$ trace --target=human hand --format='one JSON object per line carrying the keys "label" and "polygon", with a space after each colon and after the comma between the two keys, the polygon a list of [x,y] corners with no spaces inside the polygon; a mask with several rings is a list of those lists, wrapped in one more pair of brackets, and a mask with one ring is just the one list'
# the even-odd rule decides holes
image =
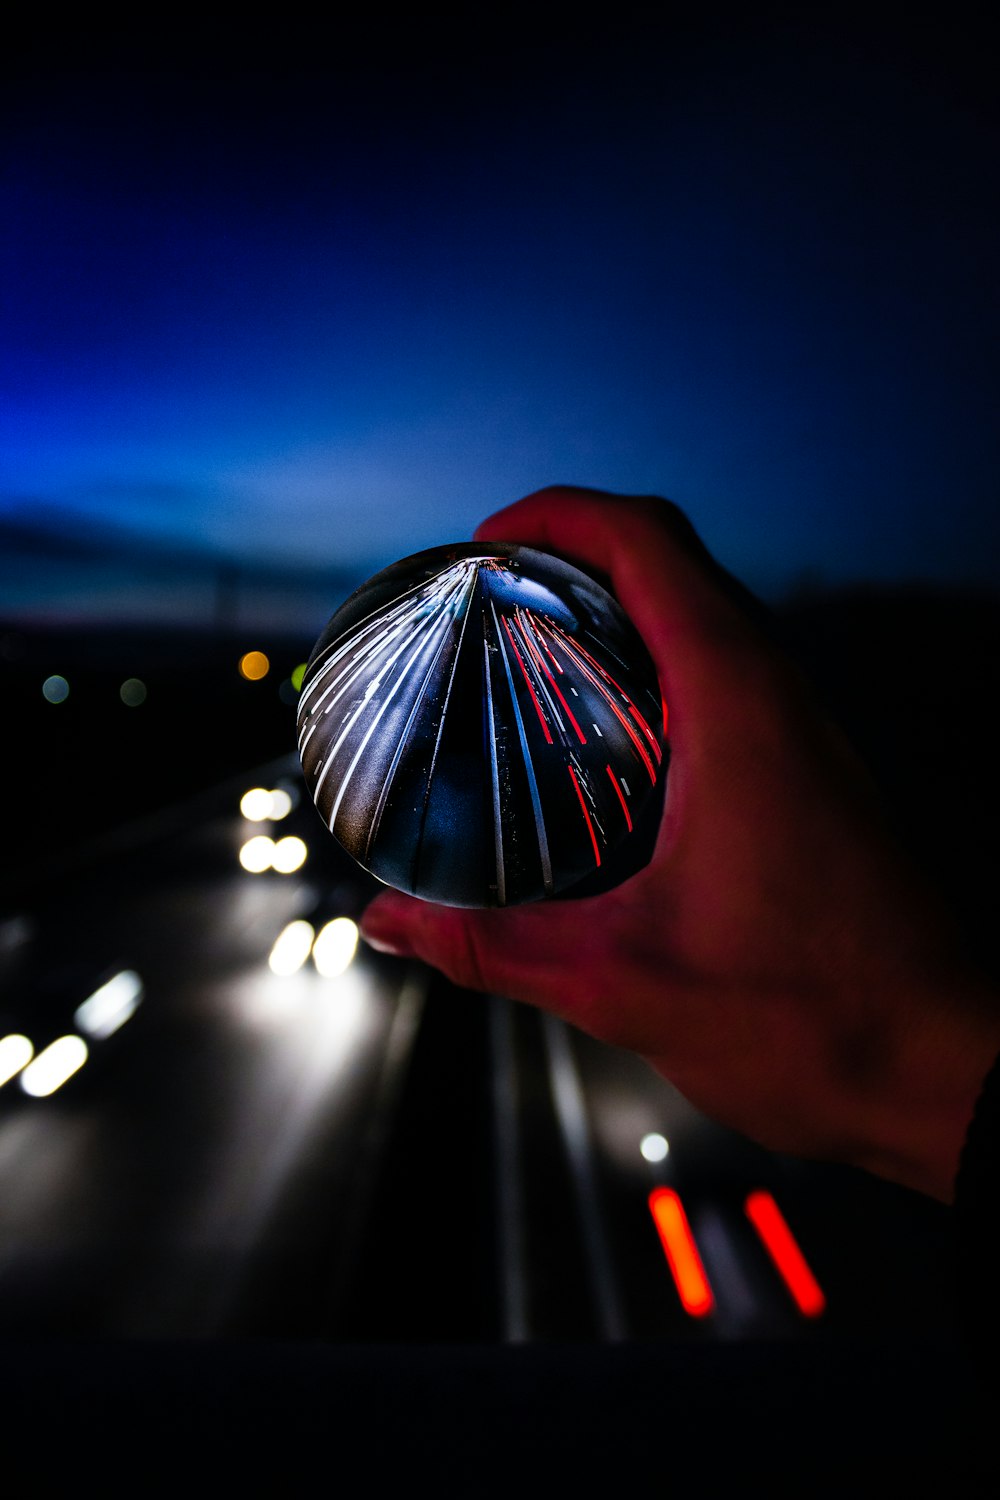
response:
{"label": "human hand", "polygon": [[774,648],[738,586],[711,558],[682,514],[665,501],[549,488],[497,513],[478,529],[476,539],[521,542],[604,572],[650,649],[670,712],[671,763],[660,835],[649,866],[617,889],[588,899],[485,912],[440,907],[391,891],[377,896],[363,919],[362,933],[376,948],[418,956],[468,988],[501,993],[546,1008],[605,1041],[640,1052],[700,1109],[773,1149],[849,1162],[950,1200],[959,1151],[981,1082],[1000,1046],[1000,1010],[987,985],[965,961],[947,915],[892,843],[866,775],[791,663]]}

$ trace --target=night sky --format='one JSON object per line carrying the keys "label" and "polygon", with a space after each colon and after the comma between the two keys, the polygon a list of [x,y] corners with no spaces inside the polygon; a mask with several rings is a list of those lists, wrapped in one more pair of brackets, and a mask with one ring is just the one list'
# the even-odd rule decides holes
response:
{"label": "night sky", "polygon": [[[676,20],[667,8],[621,9],[602,25],[536,8],[458,23],[440,13],[313,32],[270,18],[277,31],[234,34],[219,22],[183,36],[163,26],[28,36],[5,62],[0,257],[0,545],[17,564],[0,568],[0,613],[114,613],[124,592],[141,618],[143,585],[100,559],[168,547],[175,554],[366,571],[421,547],[464,538],[488,511],[550,481],[671,495],[728,566],[769,595],[803,578],[996,584],[1000,557],[997,494],[997,125],[985,22],[955,9],[943,20],[910,7],[861,24],[777,11],[744,22]],[[79,543],[83,560],[71,577],[53,563]]]}

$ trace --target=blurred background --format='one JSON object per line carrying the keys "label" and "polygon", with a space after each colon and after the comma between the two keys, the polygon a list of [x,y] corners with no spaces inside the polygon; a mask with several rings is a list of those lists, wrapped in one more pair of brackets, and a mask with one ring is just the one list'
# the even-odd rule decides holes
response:
{"label": "blurred background", "polygon": [[[355,921],[372,891],[303,800],[292,738],[300,668],[329,614],[368,573],[422,547],[464,539],[489,511],[551,481],[671,496],[723,562],[762,596],[876,774],[900,835],[953,901],[981,958],[994,969],[999,823],[992,720],[999,679],[996,107],[985,11],[881,7],[856,24],[835,8],[702,11],[630,6],[610,17],[518,6],[494,10],[178,23],[168,15],[26,24],[4,56],[0,177],[0,664],[4,701],[0,1036],[0,1321],[19,1391],[52,1378],[53,1339],[67,1390],[98,1346],[118,1402],[153,1383],[167,1408],[235,1342],[301,1395],[316,1370],[289,1366],[308,1347],[332,1380],[359,1381],[337,1350],[387,1350],[376,1380],[410,1380],[429,1349],[535,1348],[535,1378],[554,1400],[602,1350],[653,1349],[698,1432],[742,1421],[751,1439],[775,1401],[806,1422],[802,1444],[896,1442],[857,1391],[894,1389],[910,1419],[962,1386],[951,1311],[947,1212],[853,1173],[774,1158],[711,1125],[637,1063],[495,998],[459,996],[432,975],[355,948]],[[121,1359],[192,1340],[201,1363],[140,1363],[137,1386]],[[618,1387],[649,1392],[645,1368],[617,1366]],[[827,1386],[806,1420],[802,1379]],[[728,1449],[701,1458],[728,1475]]]}

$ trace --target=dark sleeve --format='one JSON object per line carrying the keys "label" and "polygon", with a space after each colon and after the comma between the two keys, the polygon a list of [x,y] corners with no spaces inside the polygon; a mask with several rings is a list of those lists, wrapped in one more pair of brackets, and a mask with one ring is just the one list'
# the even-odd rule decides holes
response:
{"label": "dark sleeve", "polygon": [[980,1378],[988,1385],[1000,1388],[1000,1056],[986,1078],[967,1135],[956,1180],[954,1209],[956,1242],[957,1303],[964,1338]]}

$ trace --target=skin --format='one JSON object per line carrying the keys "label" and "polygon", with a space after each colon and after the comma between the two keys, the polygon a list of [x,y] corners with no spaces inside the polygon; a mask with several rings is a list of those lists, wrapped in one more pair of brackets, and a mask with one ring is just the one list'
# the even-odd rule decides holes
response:
{"label": "skin", "polygon": [[950,1202],[963,1139],[984,1077],[1000,1048],[1000,1001],[968,961],[950,917],[892,842],[865,772],[791,663],[772,645],[753,602],[707,552],[682,512],[665,500],[553,487],[532,495],[483,522],[476,539],[527,543],[604,573],[650,649],[670,711],[672,753],[664,817],[651,865],[616,890],[588,900],[483,912],[445,908],[388,890],[371,904],[361,926],[367,941],[380,950],[419,957],[469,989],[502,993],[549,1010],[597,1037],[641,1054],[701,1110],[774,1150],[851,1163]]}

